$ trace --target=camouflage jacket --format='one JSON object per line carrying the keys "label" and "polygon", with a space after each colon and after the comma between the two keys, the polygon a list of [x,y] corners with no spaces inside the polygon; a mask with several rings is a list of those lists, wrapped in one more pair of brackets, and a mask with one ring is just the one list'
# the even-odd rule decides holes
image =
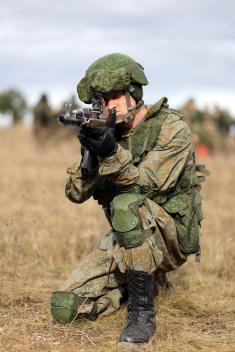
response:
{"label": "camouflage jacket", "polygon": [[156,142],[152,149],[139,161],[134,160],[130,150],[130,145],[127,150],[121,145],[128,145],[132,135],[136,128],[128,131],[120,140],[117,151],[113,156],[100,160],[99,169],[94,170],[93,177],[87,179],[83,179],[81,173],[80,164],[81,160],[76,162],[66,170],[69,175],[65,191],[67,196],[72,202],[81,203],[93,195],[95,199],[100,198],[97,194],[97,185],[108,181],[109,187],[98,187],[99,189],[103,189],[102,196],[107,196],[107,193],[112,194],[109,200],[111,201],[113,196],[113,185],[121,187],[125,187],[133,185],[137,185],[151,189],[161,194],[175,187],[183,170],[187,167],[191,167],[195,164],[194,157],[194,150],[191,132],[187,124],[181,118],[180,114],[174,110],[165,108],[164,106],[164,97],[159,102],[148,108],[146,115],[146,120],[156,115],[161,111],[165,109],[166,115]]}

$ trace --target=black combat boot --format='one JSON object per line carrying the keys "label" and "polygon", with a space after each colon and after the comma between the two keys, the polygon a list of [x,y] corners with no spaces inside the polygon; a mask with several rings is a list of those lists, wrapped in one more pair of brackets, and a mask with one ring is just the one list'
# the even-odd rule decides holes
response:
{"label": "black combat boot", "polygon": [[119,343],[127,343],[134,344],[137,346],[141,346],[149,342],[150,338],[155,334],[156,328],[156,324],[153,299],[154,299],[154,274],[149,274],[145,272],[139,271],[129,270],[128,275],[128,300],[127,309],[128,313],[127,318],[127,323],[119,339]]}

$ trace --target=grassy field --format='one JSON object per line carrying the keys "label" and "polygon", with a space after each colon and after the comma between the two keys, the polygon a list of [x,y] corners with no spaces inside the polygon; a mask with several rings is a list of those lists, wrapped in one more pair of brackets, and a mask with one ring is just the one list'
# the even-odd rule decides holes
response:
{"label": "grassy field", "polygon": [[[125,322],[125,306],[114,315],[107,318],[101,318],[94,322],[84,320],[68,325],[52,323],[49,307],[50,293],[60,285],[81,258],[85,256],[95,244],[100,234],[108,228],[107,222],[95,202],[91,200],[82,205],[71,204],[64,196],[65,170],[79,155],[79,146],[75,136],[58,144],[54,138],[48,143],[37,144],[29,130],[20,126],[7,130],[0,130],[0,200],[1,204],[0,211],[0,351],[52,351],[57,352],[88,351],[115,351],[117,338]],[[235,183],[235,159],[233,155],[216,155],[204,160],[212,174],[203,188],[205,217],[202,229],[202,258],[200,264],[196,263],[193,255],[178,271],[170,273],[169,277],[174,287],[173,295],[168,296],[161,292],[156,302],[158,334],[149,350],[166,352],[175,351],[187,352],[192,351],[235,351]]]}

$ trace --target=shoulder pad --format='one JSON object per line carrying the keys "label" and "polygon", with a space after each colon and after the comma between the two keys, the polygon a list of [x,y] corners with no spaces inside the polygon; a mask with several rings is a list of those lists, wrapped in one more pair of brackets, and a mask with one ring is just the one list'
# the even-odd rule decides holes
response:
{"label": "shoulder pad", "polygon": [[169,105],[167,104],[168,100],[166,97],[162,97],[158,102],[151,106],[150,107],[147,112],[146,119],[147,119],[153,115],[157,114],[163,107],[168,108]]}
{"label": "shoulder pad", "polygon": [[169,114],[177,115],[178,117],[183,118],[183,115],[178,111],[174,109],[167,107],[168,108],[163,107],[161,111],[165,112]]}

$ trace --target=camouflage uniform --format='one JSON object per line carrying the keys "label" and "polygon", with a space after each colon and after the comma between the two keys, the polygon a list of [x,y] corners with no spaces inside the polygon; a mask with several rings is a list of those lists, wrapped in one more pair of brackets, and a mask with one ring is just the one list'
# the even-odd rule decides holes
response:
{"label": "camouflage uniform", "polygon": [[[109,114],[105,126],[98,128],[81,128],[78,132],[78,137],[85,151],[96,157],[96,162],[91,164],[94,168],[89,170],[89,178],[84,174],[80,160],[67,169],[69,177],[66,187],[66,196],[75,203],[82,203],[92,196],[102,206],[111,225],[111,229],[99,242],[97,246],[79,265],[66,281],[58,292],[52,293],[52,313],[56,320],[67,322],[82,314],[88,316],[107,315],[117,310],[124,296],[128,293],[127,312],[127,323],[119,338],[119,343],[123,344],[130,343],[136,346],[148,343],[156,331],[156,322],[154,306],[154,279],[159,280],[159,276],[182,265],[190,253],[199,253],[199,229],[202,218],[200,188],[201,177],[196,172],[205,172],[202,166],[196,166],[191,131],[178,112],[168,107],[167,98],[161,98],[155,105],[143,108],[143,86],[148,84],[143,67],[127,55],[113,53],[96,60],[87,70],[85,76],[78,84],[78,93],[81,100],[86,103],[90,103],[97,92],[101,95]],[[135,127],[128,129],[132,124],[128,123],[133,119]],[[112,94],[117,94],[118,98],[112,98]],[[129,130],[121,130],[123,126]],[[117,108],[117,120],[115,108]]]}
{"label": "camouflage uniform", "polygon": [[[139,125],[122,136],[119,142],[118,151],[112,156],[99,161],[99,169],[94,170],[94,176],[87,180],[83,179],[80,167],[80,161],[75,162],[72,166],[67,169],[69,176],[66,186],[66,196],[73,202],[82,203],[92,196],[100,202],[108,196],[106,203],[111,202],[114,195],[128,189],[137,194],[141,193],[147,196],[138,206],[143,229],[146,234],[144,242],[132,248],[126,248],[117,243],[115,235],[112,229],[102,238],[97,246],[79,265],[62,286],[61,290],[74,292],[79,296],[90,298],[79,308],[81,313],[95,311],[95,314],[107,315],[118,309],[126,284],[126,273],[128,269],[143,271],[149,273],[160,271],[165,272],[176,269],[186,261],[188,254],[197,252],[199,248],[199,224],[201,220],[199,186],[195,163],[194,150],[190,129],[177,111],[168,108],[166,97],[162,99],[153,106],[148,107],[144,121]],[[158,128],[157,138],[149,151],[145,148],[140,138],[146,125],[149,129]],[[137,155],[134,147],[138,147],[141,143],[142,152]],[[109,188],[110,184],[116,187],[114,192]],[[160,126],[156,126],[156,120],[161,121]]]}

